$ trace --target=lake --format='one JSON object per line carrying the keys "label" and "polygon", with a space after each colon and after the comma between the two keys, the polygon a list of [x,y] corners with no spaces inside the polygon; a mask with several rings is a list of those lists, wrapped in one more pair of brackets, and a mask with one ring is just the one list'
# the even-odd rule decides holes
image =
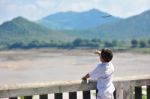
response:
{"label": "lake", "polygon": [[[81,49],[73,50],[52,49],[33,49],[29,50],[16,50],[4,51],[0,51],[0,79],[1,77],[0,83],[1,85],[6,84],[27,83],[32,83],[36,82],[36,83],[53,81],[72,80],[78,80],[84,75],[92,70],[96,65],[99,61],[99,57],[97,55],[93,54],[95,50],[79,50]],[[116,52],[118,53],[114,53],[114,57],[112,61],[115,67],[115,77],[135,75],[143,75],[150,74],[150,54],[144,54],[124,52]]]}

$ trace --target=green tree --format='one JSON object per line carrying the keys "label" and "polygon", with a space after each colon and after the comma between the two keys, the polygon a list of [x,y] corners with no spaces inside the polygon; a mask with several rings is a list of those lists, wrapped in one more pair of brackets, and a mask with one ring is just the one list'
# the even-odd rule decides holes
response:
{"label": "green tree", "polygon": [[149,38],[148,43],[150,46],[150,40]]}
{"label": "green tree", "polygon": [[94,38],[90,41],[95,42],[99,42],[100,44],[101,40],[102,39],[98,39]]}
{"label": "green tree", "polygon": [[136,39],[132,39],[134,40],[131,40],[131,47],[134,48],[138,47],[138,41]]}
{"label": "green tree", "polygon": [[119,41],[115,40],[112,41],[112,46],[116,46],[115,47],[119,45]]}
{"label": "green tree", "polygon": [[147,42],[144,40],[142,40],[139,42],[140,48],[144,48],[147,47]]}
{"label": "green tree", "polygon": [[82,39],[78,38],[73,41],[73,46],[76,47],[80,46],[82,42]]}
{"label": "green tree", "polygon": [[107,47],[114,47],[112,43],[113,42],[105,41],[104,46]]}

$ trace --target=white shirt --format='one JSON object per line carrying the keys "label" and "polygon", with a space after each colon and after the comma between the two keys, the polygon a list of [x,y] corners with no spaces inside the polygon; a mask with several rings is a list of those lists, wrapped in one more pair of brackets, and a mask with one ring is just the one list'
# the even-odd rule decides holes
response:
{"label": "white shirt", "polygon": [[107,92],[112,93],[114,92],[115,88],[112,82],[112,76],[114,72],[114,67],[112,63],[111,62],[108,62],[104,63],[99,63],[95,69],[91,72],[90,71],[89,75],[91,79],[96,79],[97,80],[97,84],[98,94],[107,93]]}

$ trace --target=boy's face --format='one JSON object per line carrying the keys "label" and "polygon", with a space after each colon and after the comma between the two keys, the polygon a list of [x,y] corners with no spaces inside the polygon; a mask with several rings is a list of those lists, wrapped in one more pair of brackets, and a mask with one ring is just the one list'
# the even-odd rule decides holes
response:
{"label": "boy's face", "polygon": [[101,62],[105,62],[101,56],[102,55],[99,55],[100,61]]}
{"label": "boy's face", "polygon": [[100,61],[101,63],[103,59],[102,58],[100,54],[99,56]]}

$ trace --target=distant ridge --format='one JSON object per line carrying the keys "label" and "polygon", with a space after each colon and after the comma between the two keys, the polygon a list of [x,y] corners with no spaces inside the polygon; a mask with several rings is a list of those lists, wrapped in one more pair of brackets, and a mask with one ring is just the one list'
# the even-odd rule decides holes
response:
{"label": "distant ridge", "polygon": [[0,26],[0,43],[8,43],[8,44],[16,42],[29,43],[33,41],[44,42],[48,42],[52,40],[55,41],[62,41],[66,40],[66,41],[71,39],[71,37],[63,33],[56,31],[48,29],[47,28],[40,25],[34,22],[32,22],[22,17],[17,17],[10,21],[6,22],[1,25]]}
{"label": "distant ridge", "polygon": [[[57,30],[53,30],[46,27],[38,23],[29,21],[29,20],[22,17],[18,17],[13,19],[13,20],[5,22],[1,25],[0,26],[0,46],[3,44],[9,45],[10,44],[18,42],[20,43],[20,42],[26,45],[27,44],[34,41],[35,43],[35,41],[41,44],[49,42],[61,42],[72,41],[77,38],[87,39],[91,39],[95,38],[107,40],[123,40],[127,41],[128,40],[145,38],[149,39],[150,37],[150,10],[148,10],[138,15],[130,17],[126,19],[119,19],[117,18],[118,21],[113,21],[104,23],[97,26],[98,25],[95,26],[93,25],[90,27],[91,24],[84,23],[84,25],[81,21],[82,26],[79,26],[83,29],[66,29],[61,30],[60,28]],[[88,16],[87,15],[91,16],[95,14],[97,15],[98,10],[93,9],[85,12],[79,12],[73,13],[75,12],[65,12],[54,14],[53,18],[57,18],[57,17],[55,16],[60,14],[66,18],[66,13],[69,13],[70,16],[69,17],[72,15],[73,16],[77,14],[82,14],[82,16],[84,15]],[[111,18],[112,18],[112,16],[104,13],[105,16],[102,17]],[[88,24],[89,28],[87,29],[85,29],[85,25],[86,27]],[[60,16],[58,16],[58,18],[59,19]],[[45,19],[48,18],[47,16]],[[100,15],[102,16],[102,13]],[[50,17],[51,19],[52,17],[52,16]],[[75,24],[75,23],[76,22],[72,23]],[[85,19],[87,18],[82,18]]]}
{"label": "distant ridge", "polygon": [[107,32],[107,38],[126,39],[131,40],[129,39],[144,38],[150,38],[150,10],[146,11],[138,15],[130,17],[126,19],[116,22],[115,22],[108,24],[104,24],[95,28],[93,28],[92,30],[88,30],[91,31],[93,33],[106,34]]}
{"label": "distant ridge", "polygon": [[105,23],[110,23],[116,21],[121,20],[121,19],[108,14],[104,12],[102,12],[96,9],[92,9],[84,12],[75,12],[71,11],[65,12],[61,12],[53,14],[41,19],[37,22],[49,28],[57,30],[82,30],[95,27],[101,25]]}

